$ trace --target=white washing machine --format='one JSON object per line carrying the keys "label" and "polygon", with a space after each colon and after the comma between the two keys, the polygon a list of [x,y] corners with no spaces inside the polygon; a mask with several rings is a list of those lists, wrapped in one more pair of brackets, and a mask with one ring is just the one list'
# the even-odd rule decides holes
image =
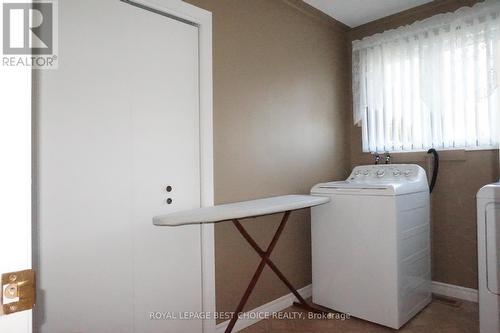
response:
{"label": "white washing machine", "polygon": [[417,165],[393,165],[372,165],[355,167],[347,180],[320,184],[313,187],[311,191],[312,195],[331,196],[331,202],[312,209],[312,265],[313,303],[369,321],[393,328],[398,329],[427,305],[431,301],[430,228],[429,190],[425,171]]}
{"label": "white washing machine", "polygon": [[479,288],[480,328],[480,333],[496,333],[500,332],[500,183],[496,183],[485,186],[478,192],[477,197],[478,251]]}

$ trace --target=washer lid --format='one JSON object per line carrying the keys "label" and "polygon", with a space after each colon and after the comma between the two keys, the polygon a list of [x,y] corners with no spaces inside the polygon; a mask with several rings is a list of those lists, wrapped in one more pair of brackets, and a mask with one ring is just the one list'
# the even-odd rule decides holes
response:
{"label": "washer lid", "polygon": [[337,181],[335,182],[331,182],[327,183],[319,184],[318,188],[329,189],[334,189],[332,188],[339,189],[379,189],[381,190],[392,189],[394,184],[390,183],[385,184],[379,183],[380,184],[359,183],[347,181]]}
{"label": "washer lid", "polygon": [[426,174],[424,170],[418,165],[406,164],[392,164],[390,165],[376,165],[358,166],[354,168],[351,174],[346,181],[341,181],[319,184],[313,187],[312,193],[337,193],[365,195],[397,195],[429,191]]}
{"label": "washer lid", "polygon": [[500,182],[489,184],[480,189],[477,194],[477,198],[482,199],[496,199],[496,201],[500,201]]}
{"label": "washer lid", "polygon": [[347,194],[370,195],[383,195],[388,196],[395,195],[395,189],[393,184],[365,184],[355,183],[348,181],[339,181],[335,182],[324,183],[316,185],[312,188],[311,193],[320,194]]}

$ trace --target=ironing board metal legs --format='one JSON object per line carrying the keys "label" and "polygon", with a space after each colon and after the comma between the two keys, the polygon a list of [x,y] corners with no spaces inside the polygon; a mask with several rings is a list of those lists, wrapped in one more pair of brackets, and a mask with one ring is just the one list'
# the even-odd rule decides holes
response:
{"label": "ironing board metal legs", "polygon": [[271,260],[270,256],[281,235],[291,213],[291,211],[286,211],[266,251],[263,250],[248,233],[241,224],[238,219],[232,219],[233,223],[239,232],[258,254],[262,258],[250,282],[233,314],[233,315],[224,333],[231,333],[238,319],[239,314],[241,313],[251,294],[264,268],[267,264],[271,269],[295,296],[299,302],[294,304],[309,311],[316,312],[324,312],[311,306],[310,306],[298,292],[284,275]]}

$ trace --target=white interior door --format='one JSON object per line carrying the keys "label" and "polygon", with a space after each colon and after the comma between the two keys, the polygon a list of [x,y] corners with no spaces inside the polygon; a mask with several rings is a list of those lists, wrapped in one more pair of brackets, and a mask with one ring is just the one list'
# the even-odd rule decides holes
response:
{"label": "white interior door", "polygon": [[[155,215],[200,206],[199,68],[198,27],[187,23],[115,0],[67,0],[59,2],[59,70],[40,72],[36,80],[38,173],[37,184],[39,197],[37,219],[39,282],[40,292],[34,327],[42,333],[157,332],[202,332],[201,320],[172,320],[182,311],[202,311],[202,291],[200,227],[166,228],[153,227],[151,218]],[[171,313],[171,317],[151,320],[151,313]]]}
{"label": "white interior door", "polygon": [[[31,268],[31,69],[24,67],[18,67],[12,68],[0,67],[0,274],[24,270]],[[0,332],[19,333],[31,333],[32,310],[0,316]],[[0,296],[2,303],[7,301]]]}

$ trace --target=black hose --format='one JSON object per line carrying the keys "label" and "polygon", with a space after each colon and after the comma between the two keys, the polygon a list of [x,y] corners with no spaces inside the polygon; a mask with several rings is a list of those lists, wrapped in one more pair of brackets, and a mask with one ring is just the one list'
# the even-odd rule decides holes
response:
{"label": "black hose", "polygon": [[431,182],[429,187],[430,191],[431,194],[432,192],[436,183],[439,170],[439,156],[437,152],[434,148],[432,148],[427,151],[428,154],[432,154],[433,156],[433,170]]}

